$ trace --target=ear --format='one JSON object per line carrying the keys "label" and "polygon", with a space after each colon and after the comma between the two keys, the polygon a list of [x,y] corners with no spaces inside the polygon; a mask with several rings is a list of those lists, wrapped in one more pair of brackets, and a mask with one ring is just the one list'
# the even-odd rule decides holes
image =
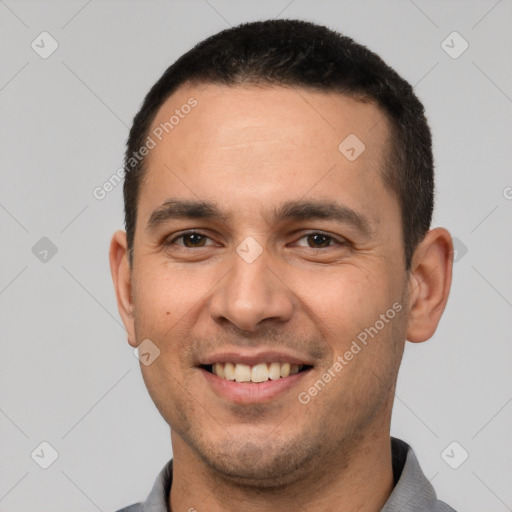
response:
{"label": "ear", "polygon": [[126,235],[124,231],[118,230],[112,237],[109,254],[110,267],[116,294],[118,309],[127,333],[128,341],[131,346],[136,347],[136,342],[134,324],[132,296],[131,270],[128,258]]}
{"label": "ear", "polygon": [[451,285],[453,260],[453,242],[450,234],[445,228],[435,228],[428,232],[415,251],[412,259],[409,280],[409,314],[407,334],[407,340],[414,342],[422,342],[428,340],[434,334],[446,305]]}

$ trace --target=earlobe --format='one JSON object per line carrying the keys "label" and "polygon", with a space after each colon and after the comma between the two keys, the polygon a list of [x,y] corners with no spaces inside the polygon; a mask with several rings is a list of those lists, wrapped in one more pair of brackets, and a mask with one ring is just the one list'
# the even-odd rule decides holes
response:
{"label": "earlobe", "polygon": [[126,330],[129,344],[136,348],[136,342],[134,328],[134,324],[131,270],[128,259],[128,254],[126,236],[124,231],[118,230],[112,237],[109,254],[110,267],[117,300],[118,310]]}
{"label": "earlobe", "polygon": [[407,339],[412,342],[422,342],[427,340],[434,334],[446,305],[452,280],[453,250],[453,245],[450,233],[445,228],[436,228],[429,231],[419,244],[414,254],[411,266],[409,282],[409,313]]}

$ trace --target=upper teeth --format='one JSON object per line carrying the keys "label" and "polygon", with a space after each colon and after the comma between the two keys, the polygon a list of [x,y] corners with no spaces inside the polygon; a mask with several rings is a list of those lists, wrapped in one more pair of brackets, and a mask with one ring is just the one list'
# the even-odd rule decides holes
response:
{"label": "upper teeth", "polygon": [[212,372],[219,377],[228,380],[239,382],[263,382],[269,380],[277,380],[282,377],[286,377],[298,373],[302,365],[275,362],[271,363],[260,363],[252,366],[244,364],[232,363],[216,363],[212,365]]}

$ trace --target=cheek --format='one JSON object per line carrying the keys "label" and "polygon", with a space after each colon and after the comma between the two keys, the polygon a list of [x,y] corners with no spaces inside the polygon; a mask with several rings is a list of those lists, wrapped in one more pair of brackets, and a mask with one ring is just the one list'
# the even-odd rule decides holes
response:
{"label": "cheek", "polygon": [[190,273],[174,268],[170,268],[167,263],[156,265],[152,268],[146,268],[144,272],[137,276],[135,290],[135,314],[138,320],[139,332],[144,335],[144,333],[153,333],[160,336],[166,333],[172,336],[172,330],[181,324],[189,322],[188,317],[193,314],[194,306],[198,304],[205,291],[201,283],[203,279],[198,278]]}
{"label": "cheek", "polygon": [[175,376],[180,374],[173,370],[173,366],[169,363],[167,354],[162,353],[158,359],[151,365],[141,367],[142,376],[148,392],[158,411],[168,424],[177,428],[182,435],[191,428],[192,424],[189,418],[194,416],[195,405],[197,400],[190,392],[187,386]]}
{"label": "cheek", "polygon": [[[305,279],[301,286],[302,299],[309,310],[309,314],[316,330],[320,332],[328,345],[332,358],[324,363],[323,372],[334,371],[336,378],[331,390],[352,389],[352,405],[356,410],[360,400],[365,400],[365,393],[376,393],[382,399],[380,395],[391,383],[397,371],[405,339],[404,320],[405,308],[402,304],[402,295],[398,285],[385,273],[348,265],[331,269],[324,276],[320,273],[316,273],[314,281]],[[315,293],[311,291],[311,282],[316,282]],[[336,361],[340,364],[333,368]]]}
{"label": "cheek", "polygon": [[325,330],[325,335],[331,338],[335,335],[344,339],[348,336],[352,336],[366,327],[373,324],[394,302],[394,291],[384,276],[361,266],[347,263],[336,267],[326,268],[321,270],[315,269],[308,273],[298,269],[295,276],[290,276],[296,283],[295,290],[301,301],[307,308],[312,316],[318,320],[318,328]]}
{"label": "cheek", "polygon": [[185,425],[179,418],[191,398],[186,384],[190,347],[188,341],[194,321],[195,307],[202,292],[193,286],[193,280],[185,279],[182,273],[172,270],[161,264],[155,265],[152,269],[148,263],[142,272],[136,277],[134,314],[136,338],[139,342],[148,339],[158,347],[158,356],[148,365],[141,364],[141,372],[148,391],[158,410],[168,423]]}

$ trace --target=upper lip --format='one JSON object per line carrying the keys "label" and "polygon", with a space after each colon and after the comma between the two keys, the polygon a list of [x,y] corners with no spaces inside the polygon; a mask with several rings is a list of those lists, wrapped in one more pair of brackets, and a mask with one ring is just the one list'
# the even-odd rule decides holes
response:
{"label": "upper lip", "polygon": [[225,351],[201,357],[198,364],[201,366],[211,365],[217,363],[224,363],[228,362],[236,364],[245,364],[251,366],[261,363],[270,363],[274,362],[296,364],[309,366],[314,364],[308,358],[288,353],[283,351],[269,350],[250,351],[241,349],[234,351]]}

